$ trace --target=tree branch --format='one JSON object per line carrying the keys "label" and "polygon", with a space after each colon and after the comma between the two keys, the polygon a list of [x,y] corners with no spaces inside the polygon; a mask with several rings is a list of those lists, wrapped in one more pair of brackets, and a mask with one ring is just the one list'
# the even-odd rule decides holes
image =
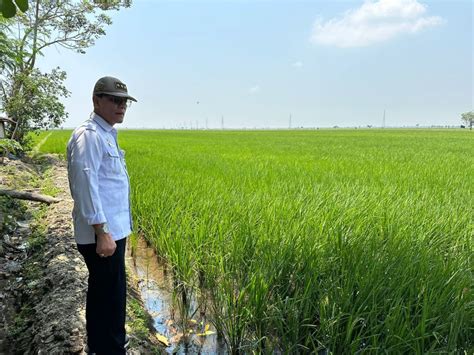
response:
{"label": "tree branch", "polygon": [[44,203],[48,204],[60,202],[62,200],[54,198],[50,196],[38,194],[37,193],[25,192],[18,191],[14,190],[8,190],[0,189],[0,195],[9,196],[13,198],[27,200],[35,201]]}

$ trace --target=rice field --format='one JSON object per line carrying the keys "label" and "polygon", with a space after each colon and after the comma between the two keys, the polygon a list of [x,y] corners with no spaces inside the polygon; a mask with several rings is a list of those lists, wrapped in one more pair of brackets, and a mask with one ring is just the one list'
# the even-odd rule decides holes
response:
{"label": "rice field", "polygon": [[[467,130],[334,130],[252,131],[144,131],[122,130],[118,137],[124,150],[131,179],[133,212],[136,232],[146,238],[172,270],[177,304],[185,318],[191,317],[196,307],[206,312],[231,352],[282,353],[302,353],[323,350],[334,353],[430,353],[435,352],[474,353],[474,197],[474,136]],[[44,152],[64,153],[69,131],[55,131],[39,149]]]}

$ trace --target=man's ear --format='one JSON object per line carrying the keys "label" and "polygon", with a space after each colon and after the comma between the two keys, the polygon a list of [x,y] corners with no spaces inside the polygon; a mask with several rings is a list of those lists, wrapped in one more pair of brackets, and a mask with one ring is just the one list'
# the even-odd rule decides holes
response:
{"label": "man's ear", "polygon": [[95,109],[99,108],[100,104],[99,103],[99,98],[97,96],[93,95],[93,103],[94,109]]}

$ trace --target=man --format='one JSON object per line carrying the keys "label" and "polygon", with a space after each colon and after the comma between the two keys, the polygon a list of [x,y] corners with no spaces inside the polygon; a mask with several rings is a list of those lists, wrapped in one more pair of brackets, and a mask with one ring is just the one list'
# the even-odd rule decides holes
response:
{"label": "man", "polygon": [[67,146],[68,174],[71,193],[74,200],[73,218],[75,239],[89,271],[86,311],[86,324],[88,339],[88,353],[105,354],[125,354],[126,341],[125,328],[126,294],[125,253],[126,237],[131,233],[132,227],[129,194],[129,180],[124,159],[124,152],[119,149],[116,130],[113,126],[118,123],[122,123],[127,108],[131,102],[137,100],[128,94],[126,85],[115,77],[103,77],[96,82],[93,92],[93,101],[94,111],[89,120],[74,130]]}

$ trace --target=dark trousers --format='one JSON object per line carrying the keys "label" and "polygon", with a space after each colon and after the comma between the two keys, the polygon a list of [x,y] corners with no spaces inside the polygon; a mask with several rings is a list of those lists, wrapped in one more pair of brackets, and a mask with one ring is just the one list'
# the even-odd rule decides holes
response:
{"label": "dark trousers", "polygon": [[112,256],[103,258],[96,253],[96,244],[78,245],[78,250],[83,256],[89,272],[86,311],[86,324],[88,339],[89,352],[100,354],[125,354],[124,346],[125,342],[126,291],[125,254],[126,238],[116,241],[117,248]]}

